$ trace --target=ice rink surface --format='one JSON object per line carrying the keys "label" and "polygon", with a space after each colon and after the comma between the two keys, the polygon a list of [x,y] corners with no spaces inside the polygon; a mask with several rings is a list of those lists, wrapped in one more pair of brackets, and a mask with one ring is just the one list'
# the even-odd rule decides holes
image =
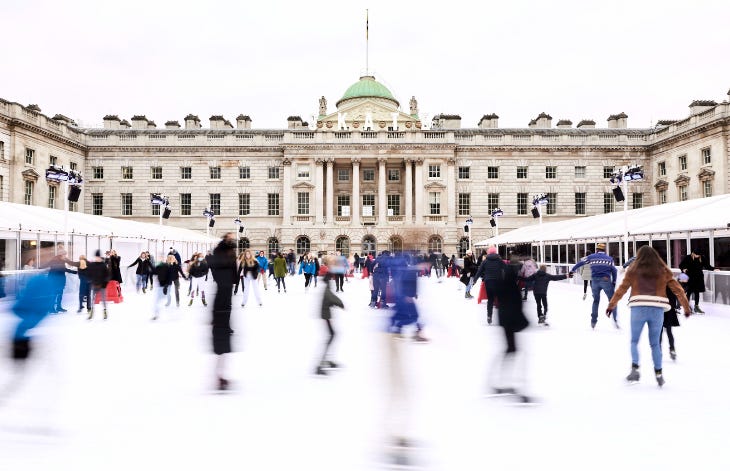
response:
{"label": "ice rink surface", "polygon": [[[277,293],[271,278],[260,308],[251,295],[248,306],[241,308],[241,292],[233,300],[234,349],[227,368],[234,389],[224,394],[215,393],[214,357],[210,351],[210,312],[197,301],[191,308],[183,294],[180,308],[168,307],[159,320],[152,322],[152,294],[139,294],[126,282],[124,303],[109,306],[109,320],[76,314],[76,296],[67,292],[64,314],[51,316],[37,329],[33,357],[23,372],[18,372],[9,358],[9,331],[15,319],[5,306],[0,318],[0,389],[0,470],[56,470],[61,471],[175,469],[307,470],[383,470],[387,395],[386,336],[383,332],[387,311],[369,309],[368,282],[355,275],[340,293],[347,310],[334,310],[335,338],[333,359],[344,366],[326,377],[312,375],[326,331],[318,315],[321,287],[304,292],[302,276],[287,277],[288,293]],[[654,379],[646,328],[640,344],[642,381],[630,387],[624,379],[630,368],[628,311],[625,300],[619,304],[620,331],[604,315],[606,300],[602,299],[597,329],[590,330],[591,296],[582,301],[582,286],[569,282],[552,282],[548,291],[550,328],[537,327],[533,296],[523,304],[532,326],[517,337],[524,354],[527,393],[540,401],[534,407],[515,407],[508,398],[487,398],[489,370],[504,347],[501,327],[486,326],[486,305],[467,300],[456,277],[437,282],[436,277],[420,279],[418,303],[429,344],[402,341],[408,389],[408,433],[417,445],[418,469],[436,470],[725,470],[730,469],[730,390],[730,306],[704,303],[705,315],[679,319],[683,326],[675,329],[677,362],[670,361],[664,339],[664,388],[659,390]]]}

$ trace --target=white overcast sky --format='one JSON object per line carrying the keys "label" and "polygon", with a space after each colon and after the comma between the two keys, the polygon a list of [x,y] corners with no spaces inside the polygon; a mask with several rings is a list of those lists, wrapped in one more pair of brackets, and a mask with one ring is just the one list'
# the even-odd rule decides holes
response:
{"label": "white overcast sky", "polygon": [[365,68],[365,9],[369,7],[370,65],[378,80],[387,85],[407,112],[410,96],[416,95],[421,113],[461,114],[463,127],[475,127],[481,115],[494,112],[500,116],[500,127],[524,127],[543,110],[557,119],[593,119],[603,128],[609,115],[626,111],[630,127],[648,127],[657,120],[687,117],[689,103],[695,99],[726,100],[730,82],[730,34],[727,27],[730,10],[729,0],[619,0],[607,1],[579,0],[439,1],[296,1],[28,0],[18,1],[0,0],[0,5],[0,97],[26,105],[36,102],[46,115],[64,114],[84,125],[100,125],[105,114],[116,114],[123,118],[142,113],[162,127],[167,120],[181,120],[189,113],[197,114],[207,128],[210,115],[221,114],[232,121],[240,112],[252,116],[254,128],[284,128],[289,115],[301,115],[306,121],[317,109],[319,96],[326,95],[330,109]]}

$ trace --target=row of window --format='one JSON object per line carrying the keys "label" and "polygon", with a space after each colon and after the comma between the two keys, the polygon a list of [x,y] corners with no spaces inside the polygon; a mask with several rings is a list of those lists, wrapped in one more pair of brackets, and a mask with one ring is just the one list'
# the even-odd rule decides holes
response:
{"label": "row of window", "polygon": [[[150,178],[154,180],[163,180],[163,168],[160,166],[154,166],[150,168]],[[130,166],[121,166],[121,175],[123,180],[130,180],[134,179],[134,169]],[[192,167],[187,166],[185,167],[180,167],[180,179],[185,180],[192,180]],[[104,167],[98,166],[92,166],[92,179],[104,179]],[[211,166],[209,170],[210,179],[221,179],[221,167],[217,166]],[[280,167],[268,167],[268,179],[280,179]],[[250,167],[239,167],[239,179],[251,179],[251,171]]]}
{"label": "row of window", "polygon": [[[701,149],[701,159],[702,165],[708,165],[712,163],[711,147]],[[680,171],[685,171],[688,169],[687,154],[683,154],[678,157],[678,167]],[[666,176],[667,172],[666,167],[666,162],[662,161],[657,163],[658,172],[657,170],[658,176]]]}
{"label": "row of window", "polygon": [[[31,148],[25,148],[25,163],[29,165],[34,165],[36,160],[36,151]],[[58,165],[58,157],[50,154],[49,159],[49,165]],[[70,170],[76,171],[78,168],[78,164],[72,161],[70,164]],[[0,140],[0,157],[4,152],[4,143]]]}

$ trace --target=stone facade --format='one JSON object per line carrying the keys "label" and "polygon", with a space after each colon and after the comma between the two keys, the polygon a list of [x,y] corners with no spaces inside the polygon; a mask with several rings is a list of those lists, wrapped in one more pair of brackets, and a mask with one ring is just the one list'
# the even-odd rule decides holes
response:
{"label": "stone facade", "polygon": [[[730,103],[693,101],[688,119],[664,122],[653,129],[629,129],[625,113],[609,116],[606,128],[596,128],[591,119],[574,128],[571,121],[562,118],[554,128],[549,114],[541,113],[528,128],[499,129],[496,114],[485,115],[476,128],[462,128],[459,116],[443,114],[431,118],[400,112],[398,102],[386,96],[350,96],[337,102],[337,112],[327,113],[325,100],[312,117],[291,116],[282,130],[255,130],[249,116],[239,115],[235,127],[222,116],[212,116],[206,129],[195,115],[184,117],[182,128],[177,121],[167,121],[164,130],[143,115],[131,117],[132,125],[116,116],[105,116],[103,129],[79,128],[66,117],[47,118],[39,110],[0,100],[0,194],[1,200],[62,208],[64,199],[47,184],[43,173],[52,160],[68,169],[73,164],[85,176],[84,190],[76,210],[149,222],[156,222],[149,194],[162,193],[170,198],[172,215],[166,224],[204,231],[208,223],[201,211],[220,201],[213,234],[236,230],[233,220],[240,216],[245,229],[240,235],[256,248],[343,249],[352,251],[394,249],[440,249],[450,254],[463,251],[465,218],[473,217],[472,241],[492,236],[489,213],[497,203],[505,213],[499,222],[501,232],[535,223],[530,213],[532,197],[538,193],[553,193],[553,203],[543,218],[547,221],[600,214],[614,206],[606,171],[635,163],[644,167],[646,179],[629,185],[628,204],[648,205],[726,193],[730,185],[728,166]],[[576,194],[585,195],[584,211],[576,207]],[[131,207],[123,207],[123,195],[131,194]],[[33,183],[31,197],[25,196],[29,181]],[[48,199],[52,190],[58,194],[53,202]],[[526,196],[527,206],[518,204]]]}

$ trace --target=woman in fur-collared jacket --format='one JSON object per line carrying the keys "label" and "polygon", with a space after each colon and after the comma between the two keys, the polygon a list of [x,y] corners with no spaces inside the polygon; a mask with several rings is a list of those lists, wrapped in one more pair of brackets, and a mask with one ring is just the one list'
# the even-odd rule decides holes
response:
{"label": "woman in fur-collared jacket", "polygon": [[659,386],[664,384],[662,372],[662,353],[660,343],[660,335],[663,327],[664,317],[664,312],[670,309],[669,299],[665,296],[667,287],[676,295],[687,317],[691,312],[690,307],[684,291],[666,264],[651,246],[642,246],[637,253],[636,258],[626,271],[623,281],[610,300],[607,310],[608,316],[630,287],[632,296],[628,299],[631,310],[631,345],[632,369],[626,380],[632,382],[639,381],[639,365],[638,342],[645,323],[648,325],[650,343],[656,379]]}

